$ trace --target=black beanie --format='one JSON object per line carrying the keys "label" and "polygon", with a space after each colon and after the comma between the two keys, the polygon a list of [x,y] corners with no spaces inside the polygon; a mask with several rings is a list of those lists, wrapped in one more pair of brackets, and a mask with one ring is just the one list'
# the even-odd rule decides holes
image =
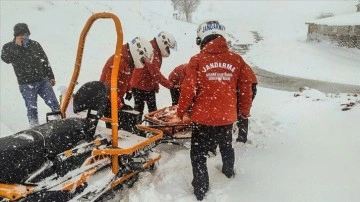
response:
{"label": "black beanie", "polygon": [[207,36],[201,41],[200,46],[200,50],[202,50],[205,45],[211,41],[219,37],[223,37],[222,35],[216,34],[212,34]]}
{"label": "black beanie", "polygon": [[15,25],[14,28],[14,35],[15,37],[18,36],[22,35],[26,33],[26,34],[30,35],[30,32],[28,27],[27,24],[23,23],[19,23]]}

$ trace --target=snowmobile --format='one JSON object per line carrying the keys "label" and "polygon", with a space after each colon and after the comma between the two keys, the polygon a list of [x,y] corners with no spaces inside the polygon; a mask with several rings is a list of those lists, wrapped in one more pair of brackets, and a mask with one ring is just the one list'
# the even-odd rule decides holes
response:
{"label": "snowmobile", "polygon": [[[74,71],[68,88],[62,102],[60,112],[47,113],[47,123],[35,127],[0,139],[0,201],[45,201],[100,201],[105,194],[114,189],[132,185],[138,178],[138,173],[154,168],[155,164],[160,158],[160,153],[154,150],[158,142],[163,136],[163,131],[145,126],[138,125],[137,129],[146,133],[144,137],[118,129],[119,120],[117,106],[117,77],[119,69],[121,51],[123,40],[122,30],[120,21],[116,15],[109,13],[96,13],[89,18],[85,25],[80,36]],[[117,33],[117,39],[114,63],[111,77],[112,81],[110,87],[101,81],[91,81],[82,85],[74,95],[73,91],[79,75],[86,36],[95,20],[102,18],[110,19],[114,21]],[[83,117],[66,117],[66,111],[71,97],[72,99],[74,113],[84,113]],[[104,127],[99,123],[110,123],[111,128]],[[110,117],[105,116],[108,109]]]}

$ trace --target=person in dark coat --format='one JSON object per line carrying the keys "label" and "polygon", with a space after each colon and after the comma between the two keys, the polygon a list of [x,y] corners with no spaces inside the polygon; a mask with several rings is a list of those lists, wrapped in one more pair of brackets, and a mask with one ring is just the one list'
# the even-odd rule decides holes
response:
{"label": "person in dark coat", "polygon": [[29,39],[30,31],[26,23],[19,23],[14,26],[14,38],[12,41],[5,44],[2,49],[1,58],[6,64],[12,64],[19,85],[19,89],[23,97],[27,110],[27,115],[31,128],[39,124],[38,114],[37,99],[38,95],[43,99],[53,112],[60,110],[60,106],[52,87],[56,84],[55,79],[51,66],[43,49],[39,42]]}
{"label": "person in dark coat", "polygon": [[227,46],[225,36],[225,27],[217,21],[211,21],[200,24],[198,28],[196,41],[202,51],[191,58],[186,69],[186,77],[181,86],[181,92],[177,112],[178,118],[183,118],[191,105],[192,109],[191,112],[192,130],[190,155],[192,167],[193,177],[192,183],[197,200],[202,200],[209,189],[209,178],[207,166],[207,158],[208,152],[212,149],[214,144],[219,146],[222,159],[222,172],[226,177],[230,178],[235,175],[234,168],[235,155],[232,146],[232,129],[239,116],[246,118],[250,115],[250,111],[252,103],[252,84],[249,77],[246,73],[250,67],[243,59],[240,55],[230,51]]}

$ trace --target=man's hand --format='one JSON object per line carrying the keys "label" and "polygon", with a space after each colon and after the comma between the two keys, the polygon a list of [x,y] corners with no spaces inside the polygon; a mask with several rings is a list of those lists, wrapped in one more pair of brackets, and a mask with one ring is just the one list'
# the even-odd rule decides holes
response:
{"label": "man's hand", "polygon": [[55,86],[56,82],[55,79],[50,79],[49,81],[51,85],[51,86]]}
{"label": "man's hand", "polygon": [[23,36],[16,36],[15,39],[15,44],[20,45],[18,46],[22,46],[23,42]]}

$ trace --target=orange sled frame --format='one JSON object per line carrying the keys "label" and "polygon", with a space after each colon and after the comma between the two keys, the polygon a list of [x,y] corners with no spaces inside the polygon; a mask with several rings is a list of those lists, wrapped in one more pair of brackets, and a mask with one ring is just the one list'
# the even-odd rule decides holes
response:
{"label": "orange sled frame", "polygon": [[123,35],[121,23],[118,17],[111,13],[104,13],[96,13],[90,17],[82,31],[79,42],[78,47],[74,70],[69,86],[65,95],[64,100],[61,107],[61,113],[63,118],[67,117],[66,116],[66,110],[70,101],[72,95],[79,76],[83,53],[85,43],[85,39],[94,21],[98,19],[105,18],[113,19],[117,34],[117,39],[114,58],[112,71],[111,76],[110,96],[111,106],[111,118],[107,117],[103,117],[102,120],[106,121],[111,123],[112,127],[111,129],[112,133],[112,148],[99,149],[93,150],[93,155],[111,155],[112,172],[115,174],[119,172],[118,159],[118,155],[128,154],[134,152],[135,152],[141,148],[153,143],[158,139],[162,139],[162,132],[158,131],[155,131],[150,128],[144,127],[140,127],[139,129],[144,131],[148,131],[152,133],[157,133],[156,137],[150,141],[140,143],[131,148],[126,151],[124,149],[120,149],[118,145],[118,98],[118,88],[121,88],[121,86],[117,86],[118,75],[120,64],[123,40]]}

